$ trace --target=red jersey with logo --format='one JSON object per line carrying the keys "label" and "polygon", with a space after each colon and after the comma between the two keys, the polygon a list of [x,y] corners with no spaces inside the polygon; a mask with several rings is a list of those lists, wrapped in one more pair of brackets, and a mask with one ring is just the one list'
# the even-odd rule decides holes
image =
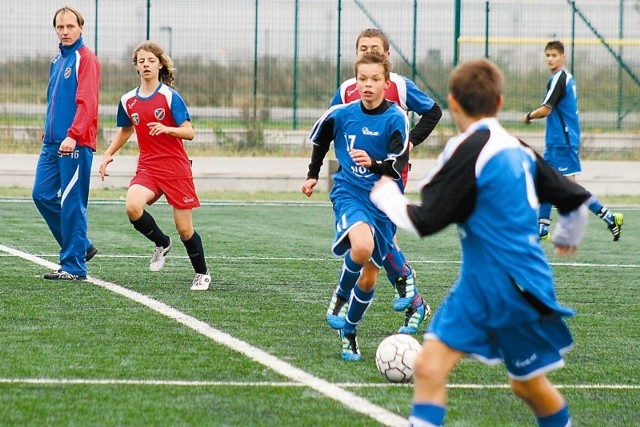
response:
{"label": "red jersey with logo", "polygon": [[118,107],[117,122],[117,127],[127,127],[134,126],[140,152],[138,161],[137,172],[145,170],[157,176],[177,178],[192,178],[192,172],[190,162],[181,139],[167,134],[149,135],[148,123],[158,122],[171,127],[178,127],[190,118],[186,105],[179,93],[161,82],[157,89],[151,96],[145,98],[138,96],[139,88],[135,88],[124,95],[121,99]]}
{"label": "red jersey with logo", "polygon": [[[385,99],[397,103],[404,111],[412,111],[420,115],[424,114],[433,108],[434,102],[431,98],[418,89],[414,82],[407,78],[396,73],[390,73],[390,85],[385,91]],[[354,77],[343,82],[331,101],[330,106],[346,103],[360,99],[360,95],[357,90],[356,85],[356,78]]]}

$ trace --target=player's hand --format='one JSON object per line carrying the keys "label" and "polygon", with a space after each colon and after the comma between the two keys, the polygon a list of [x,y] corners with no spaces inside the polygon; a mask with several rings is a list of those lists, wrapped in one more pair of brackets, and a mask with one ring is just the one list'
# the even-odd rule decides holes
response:
{"label": "player's hand", "polygon": [[531,116],[531,112],[532,111],[528,112],[523,116],[523,122],[528,125],[530,124],[532,119]]}
{"label": "player's hand", "polygon": [[104,181],[105,177],[110,175],[107,172],[107,165],[113,161],[113,156],[104,154],[105,155],[99,169],[99,174],[101,178],[102,181]]}
{"label": "player's hand", "polygon": [[58,156],[60,157],[67,156],[71,156],[71,155],[75,149],[76,145],[76,141],[70,137],[66,137],[62,142],[59,147],[58,152]]}
{"label": "player's hand", "polygon": [[364,166],[368,168],[372,165],[372,161],[370,157],[366,151],[359,149],[352,149],[349,153],[352,159],[357,166]]}
{"label": "player's hand", "polygon": [[311,178],[309,178],[303,183],[301,191],[308,197],[312,197],[311,196],[317,183],[317,179]]}
{"label": "player's hand", "polygon": [[147,126],[149,130],[149,134],[153,136],[161,134],[165,134],[169,133],[170,130],[171,129],[159,122],[151,122],[147,124]]}

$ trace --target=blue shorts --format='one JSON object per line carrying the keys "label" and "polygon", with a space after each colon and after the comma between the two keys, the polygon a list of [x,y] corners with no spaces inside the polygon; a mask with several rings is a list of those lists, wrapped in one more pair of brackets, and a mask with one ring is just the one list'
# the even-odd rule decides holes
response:
{"label": "blue shorts", "polygon": [[[463,352],[487,364],[496,364],[504,361],[509,376],[516,380],[526,380],[555,369],[564,366],[562,354],[573,346],[573,340],[563,317],[569,310],[563,313],[551,310],[543,314],[526,300],[524,296],[511,284],[501,284],[480,277],[476,284],[459,281],[438,309],[428,328],[425,339],[437,338],[453,349]],[[484,286],[498,288],[501,295],[498,299],[482,291]]]}
{"label": "blue shorts", "polygon": [[581,166],[578,149],[568,145],[554,145],[545,147],[544,155],[544,159],[564,176],[569,176],[579,174],[581,173]]}
{"label": "blue shorts", "polygon": [[350,248],[350,242],[348,238],[348,232],[355,226],[361,223],[366,223],[372,228],[375,246],[371,259],[375,265],[381,268],[386,255],[393,249],[393,238],[397,229],[388,217],[374,206],[367,196],[362,195],[356,190],[348,190],[338,186],[334,186],[330,194],[330,198],[333,204],[334,213],[336,222],[335,227],[336,232],[332,246],[332,251],[335,256],[340,257],[344,256]]}

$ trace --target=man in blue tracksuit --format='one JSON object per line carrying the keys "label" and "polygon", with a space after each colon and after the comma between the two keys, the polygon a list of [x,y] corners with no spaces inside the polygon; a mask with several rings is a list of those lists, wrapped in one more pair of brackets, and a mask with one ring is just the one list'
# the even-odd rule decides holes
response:
{"label": "man in blue tracksuit", "polygon": [[100,68],[97,58],[84,44],[82,37],[84,20],[80,12],[70,7],[62,7],[54,13],[53,24],[60,41],[60,53],[52,60],[47,93],[47,106],[42,149],[37,166],[32,196],[34,202],[61,248],[59,257],[60,269],[44,275],[45,280],[83,280],[87,274],[86,262],[96,254],[97,250],[87,238],[87,208],[92,160],[96,145]]}

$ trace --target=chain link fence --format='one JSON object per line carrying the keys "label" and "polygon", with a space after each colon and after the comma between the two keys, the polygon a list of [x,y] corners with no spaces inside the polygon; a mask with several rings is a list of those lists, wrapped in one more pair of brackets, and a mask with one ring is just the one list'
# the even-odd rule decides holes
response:
{"label": "chain link fence", "polygon": [[[454,131],[446,111],[447,78],[456,63],[472,58],[487,57],[498,63],[506,75],[505,106],[500,119],[514,131],[541,147],[544,122],[526,128],[518,122],[523,113],[541,104],[548,78],[543,49],[547,41],[558,38],[566,44],[567,66],[577,79],[584,134],[583,155],[623,158],[639,157],[640,38],[640,1],[636,0],[520,0],[237,0],[233,2],[203,0],[76,0],[73,5],[85,15],[84,40],[97,54],[103,67],[101,86],[101,146],[105,147],[115,129],[115,114],[119,96],[139,84],[139,78],[129,61],[134,47],[142,40],[151,39],[160,43],[171,55],[177,67],[176,87],[188,103],[197,132],[195,149],[209,152],[303,154],[308,151],[306,132],[324,110],[340,82],[351,76],[357,34],[366,27],[379,27],[391,39],[391,58],[395,71],[410,77],[445,109],[444,121],[424,145],[436,151]],[[61,3],[36,0],[6,0],[0,59],[4,72],[0,84],[0,150],[4,152],[38,151],[44,116],[49,61],[56,54],[58,41],[51,23],[54,13]]]}

